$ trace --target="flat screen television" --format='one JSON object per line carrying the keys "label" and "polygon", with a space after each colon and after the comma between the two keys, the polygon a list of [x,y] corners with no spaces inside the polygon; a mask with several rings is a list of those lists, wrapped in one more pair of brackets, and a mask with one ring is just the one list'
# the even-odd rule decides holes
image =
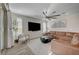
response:
{"label": "flat screen television", "polygon": [[28,31],[37,31],[41,30],[41,24],[39,23],[32,22],[28,22]]}

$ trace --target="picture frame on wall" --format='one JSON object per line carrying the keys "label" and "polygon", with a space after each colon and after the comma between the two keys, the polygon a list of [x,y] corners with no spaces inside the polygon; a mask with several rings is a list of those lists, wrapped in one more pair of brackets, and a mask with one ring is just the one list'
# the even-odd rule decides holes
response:
{"label": "picture frame on wall", "polygon": [[60,20],[54,20],[51,25],[52,28],[63,28],[67,27],[67,23],[66,20],[62,20],[64,19]]}

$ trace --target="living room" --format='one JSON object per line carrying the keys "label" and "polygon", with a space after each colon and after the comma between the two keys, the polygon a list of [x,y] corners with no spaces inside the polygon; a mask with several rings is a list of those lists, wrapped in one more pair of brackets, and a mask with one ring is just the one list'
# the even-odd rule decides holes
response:
{"label": "living room", "polygon": [[[79,32],[78,34],[79,30],[78,26],[79,24],[79,4],[77,3],[5,3],[7,4],[4,3],[0,4],[0,16],[1,14],[0,23],[0,50],[2,55],[6,55],[10,54],[12,55],[19,54],[23,55],[21,54],[29,55],[27,54],[38,55],[50,55],[48,54],[54,55],[52,54],[57,55],[73,55],[77,54],[78,56],[79,52],[79,49],[78,51],[79,47],[78,48],[79,44],[78,39]],[[47,38],[50,37],[51,41],[45,44],[41,39],[43,38]],[[68,43],[64,45],[63,44],[63,43],[61,42]],[[65,53],[68,51],[69,51],[69,53]],[[21,52],[18,53],[18,51],[21,51]],[[68,50],[71,49],[72,51]],[[15,49],[16,51],[14,54]],[[28,45],[28,47],[25,46]],[[23,47],[24,49],[21,48]],[[68,44],[69,42],[69,46]],[[28,49],[26,49],[27,47]],[[27,52],[25,51],[27,50]],[[18,49],[19,47],[19,50]]]}

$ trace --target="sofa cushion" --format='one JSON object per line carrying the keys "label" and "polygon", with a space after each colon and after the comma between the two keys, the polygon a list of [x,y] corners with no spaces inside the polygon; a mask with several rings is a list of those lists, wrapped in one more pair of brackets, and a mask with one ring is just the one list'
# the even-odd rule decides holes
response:
{"label": "sofa cushion", "polygon": [[77,46],[75,45],[79,45],[79,35],[75,34],[74,33],[72,40],[71,39],[71,44]]}
{"label": "sofa cushion", "polygon": [[57,33],[54,31],[49,33],[53,34],[51,35],[55,35]]}
{"label": "sofa cushion", "polygon": [[64,32],[56,32],[57,37],[58,35],[61,36],[65,36],[67,34]]}
{"label": "sofa cushion", "polygon": [[74,33],[68,32],[66,32],[66,36],[71,37],[73,37]]}
{"label": "sofa cushion", "polygon": [[67,36],[56,36],[56,40],[57,39],[68,41],[71,41],[72,38]]}

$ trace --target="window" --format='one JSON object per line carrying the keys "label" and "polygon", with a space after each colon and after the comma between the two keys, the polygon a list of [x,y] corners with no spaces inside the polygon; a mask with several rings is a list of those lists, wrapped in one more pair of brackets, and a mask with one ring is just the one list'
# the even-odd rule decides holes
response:
{"label": "window", "polygon": [[18,28],[17,34],[20,35],[18,34],[22,34],[22,19],[21,18],[17,18]]}

